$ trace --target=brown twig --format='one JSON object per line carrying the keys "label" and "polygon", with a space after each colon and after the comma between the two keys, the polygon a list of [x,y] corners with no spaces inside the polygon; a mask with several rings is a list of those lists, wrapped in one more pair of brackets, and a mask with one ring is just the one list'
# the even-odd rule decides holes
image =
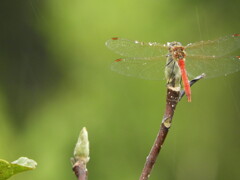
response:
{"label": "brown twig", "polygon": [[[181,99],[185,94],[184,90],[180,91],[180,90],[168,87],[167,90],[166,107],[164,116],[161,124],[160,129],[154,143],[148,156],[147,157],[142,173],[140,177],[140,180],[147,180],[149,177],[152,169],[156,161],[158,155],[161,149],[165,139],[168,133],[168,131],[171,126],[171,124],[174,113],[176,106]],[[202,74],[194,79],[190,82],[190,86],[191,86],[197,82],[199,80],[205,77],[205,74]]]}
{"label": "brown twig", "polygon": [[88,178],[88,172],[86,167],[86,163],[84,161],[78,160],[73,166],[73,171],[74,171],[76,176],[78,179],[79,180],[87,180]]}

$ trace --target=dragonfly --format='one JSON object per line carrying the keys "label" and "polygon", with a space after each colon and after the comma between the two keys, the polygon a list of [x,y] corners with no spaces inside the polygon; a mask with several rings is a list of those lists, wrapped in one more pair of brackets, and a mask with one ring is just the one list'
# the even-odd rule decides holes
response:
{"label": "dragonfly", "polygon": [[160,80],[164,79],[164,71],[166,80],[172,77],[166,75],[166,70],[168,66],[171,66],[173,72],[179,71],[185,92],[187,96],[188,102],[191,102],[191,91],[188,78],[193,78],[200,74],[205,73],[205,78],[211,78],[230,74],[240,70],[240,55],[233,55],[240,50],[240,34],[232,34],[234,35],[229,35],[213,40],[202,41],[188,44],[184,46],[179,42],[169,42],[165,44],[154,42],[148,42],[134,41],[122,38],[114,37],[106,41],[106,46],[116,53],[125,57],[123,58],[117,59],[112,63],[111,68],[112,70],[124,75],[153,80]]}

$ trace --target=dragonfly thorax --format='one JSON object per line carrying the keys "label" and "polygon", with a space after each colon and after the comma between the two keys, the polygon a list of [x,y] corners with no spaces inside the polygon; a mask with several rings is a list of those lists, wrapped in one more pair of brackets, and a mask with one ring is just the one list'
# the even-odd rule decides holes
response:
{"label": "dragonfly thorax", "polygon": [[173,59],[177,61],[181,59],[184,59],[186,56],[185,48],[180,44],[182,43],[176,42],[170,42],[172,43],[168,43],[169,48],[169,52],[170,54],[173,58]]}

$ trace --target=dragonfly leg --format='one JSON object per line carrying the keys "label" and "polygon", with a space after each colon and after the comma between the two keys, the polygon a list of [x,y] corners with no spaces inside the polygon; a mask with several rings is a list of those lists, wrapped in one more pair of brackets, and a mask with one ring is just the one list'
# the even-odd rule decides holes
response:
{"label": "dragonfly leg", "polygon": [[175,62],[176,64],[175,60],[172,68],[171,76],[170,74],[171,79],[174,78],[175,74],[174,74]]}
{"label": "dragonfly leg", "polygon": [[[175,61],[171,58],[170,58],[165,67],[166,68],[171,68],[172,69],[170,74],[168,78],[167,79],[167,84],[169,84],[172,78],[173,80],[174,77],[174,73],[173,75],[174,70],[175,62],[172,61]],[[172,62],[173,62],[173,67],[169,67]]]}

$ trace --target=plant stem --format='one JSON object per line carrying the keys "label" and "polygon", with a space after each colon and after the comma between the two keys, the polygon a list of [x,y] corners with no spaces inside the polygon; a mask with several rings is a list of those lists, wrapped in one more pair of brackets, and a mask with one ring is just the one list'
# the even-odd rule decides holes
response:
{"label": "plant stem", "polygon": [[[179,89],[168,87],[167,90],[166,107],[163,119],[161,124],[160,129],[158,133],[154,143],[148,156],[147,157],[142,173],[139,180],[147,180],[150,176],[151,171],[156,161],[158,155],[161,149],[165,139],[168,133],[168,131],[171,126],[172,120],[176,106],[181,99],[184,95],[185,94],[184,90],[180,91]],[[205,75],[203,74],[194,79],[190,82],[190,86],[191,86],[199,80],[205,77]]]}
{"label": "plant stem", "polygon": [[73,166],[73,172],[74,170],[76,177],[77,175],[78,180],[87,180],[88,176],[88,172],[86,167],[86,163],[83,161],[82,160],[78,160]]}

